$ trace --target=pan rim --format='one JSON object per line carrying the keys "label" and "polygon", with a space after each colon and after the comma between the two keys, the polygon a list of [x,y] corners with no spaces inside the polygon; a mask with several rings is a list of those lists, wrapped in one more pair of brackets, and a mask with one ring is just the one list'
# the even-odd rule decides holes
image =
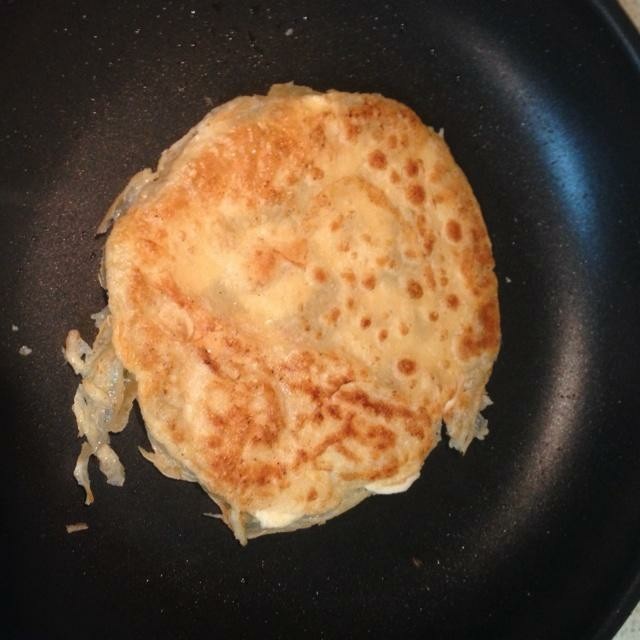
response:
{"label": "pan rim", "polygon": [[[640,76],[640,31],[633,23],[630,18],[617,0],[590,0],[591,7],[610,32],[613,38],[621,43],[629,59],[630,64]],[[630,573],[630,580],[626,585],[622,585],[618,593],[613,599],[617,605],[605,615],[595,629],[592,640],[613,640],[615,636],[634,610],[640,603],[640,562]]]}

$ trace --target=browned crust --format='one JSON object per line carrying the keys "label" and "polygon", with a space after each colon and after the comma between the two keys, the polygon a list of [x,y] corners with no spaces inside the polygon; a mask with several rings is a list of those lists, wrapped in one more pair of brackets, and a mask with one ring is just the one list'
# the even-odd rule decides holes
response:
{"label": "browned crust", "polygon": [[[484,366],[483,385],[500,345],[500,325],[494,264],[486,228],[473,193],[442,139],[423,125],[411,109],[379,95],[328,93],[317,104],[307,96],[238,99],[200,126],[222,130],[205,145],[192,147],[175,169],[175,176],[116,223],[106,249],[108,284],[114,321],[114,342],[118,355],[139,380],[139,398],[148,427],[172,456],[181,457],[209,493],[222,496],[234,510],[252,512],[285,496],[291,502],[303,502],[307,513],[318,515],[337,508],[346,493],[371,481],[398,480],[417,470],[436,441],[444,404],[476,366]],[[352,292],[343,305],[330,298],[317,323],[300,308],[301,323],[288,351],[272,351],[265,340],[283,337],[270,328],[238,321],[232,308],[184,284],[182,262],[198,259],[198,237],[209,237],[214,222],[220,243],[234,241],[234,225],[259,224],[282,211],[295,230],[286,237],[256,240],[243,254],[240,264],[249,294],[262,292],[284,274],[305,272],[310,287],[335,289],[338,285]],[[387,351],[366,363],[322,346],[333,332],[348,326],[355,314],[362,335],[380,350],[412,338],[417,322],[366,310],[367,296],[377,295],[399,268],[400,258],[416,272],[399,278],[397,287],[438,341],[454,344],[446,359],[447,381],[436,396],[416,395],[430,372],[412,354],[394,353],[384,378],[376,372]],[[322,218],[324,212],[338,207],[331,190],[341,183],[330,177],[341,157],[352,149],[363,149],[357,173],[343,177],[377,210],[384,210],[412,243],[399,258],[378,245],[382,239],[367,228],[351,236],[349,212]],[[336,252],[355,265],[334,273],[331,265],[313,264],[310,238],[323,223],[336,240]],[[183,389],[200,413],[196,419],[185,413],[175,386],[197,371],[197,382]],[[238,203],[247,219],[223,215],[227,202]],[[377,250],[377,257],[366,269],[359,266],[362,252]],[[297,199],[303,190],[310,205],[305,210]],[[468,409],[471,424],[480,401]],[[258,105],[260,118],[247,114]],[[206,398],[222,397],[222,407]],[[288,408],[289,398],[295,398],[295,412]],[[339,476],[342,486],[329,480]],[[459,402],[470,403],[468,394]]]}

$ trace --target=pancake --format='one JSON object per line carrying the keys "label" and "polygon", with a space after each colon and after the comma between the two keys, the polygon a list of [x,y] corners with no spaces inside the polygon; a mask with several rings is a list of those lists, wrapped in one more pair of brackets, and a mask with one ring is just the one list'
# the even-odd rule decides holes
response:
{"label": "pancake", "polygon": [[437,445],[444,420],[450,445],[464,452],[471,441],[488,433],[480,412],[489,402],[484,390],[500,345],[497,287],[490,243],[478,203],[443,139],[404,105],[379,95],[316,91],[291,85],[275,85],[267,96],[240,97],[215,109],[161,157],[157,170],[138,173],[111,208],[107,219],[116,218],[106,245],[103,276],[109,299],[109,328],[113,349],[134,388],[153,450],[143,454],[169,477],[198,482],[220,507],[223,519],[241,543],[259,535],[320,524],[357,504],[369,495],[404,491],[415,481],[429,452]]}

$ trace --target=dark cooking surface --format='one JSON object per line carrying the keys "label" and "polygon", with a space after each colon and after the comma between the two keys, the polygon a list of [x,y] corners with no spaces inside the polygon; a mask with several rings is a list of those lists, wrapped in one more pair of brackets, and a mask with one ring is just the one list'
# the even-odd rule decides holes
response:
{"label": "dark cooking surface", "polygon": [[[320,3],[316,1],[253,3],[171,2],[114,7],[111,3],[1,3],[0,233],[3,241],[2,268],[3,511],[5,628],[15,636],[178,637],[212,636],[319,637],[542,638],[609,638],[640,593],[640,481],[639,378],[640,176],[638,172],[640,85],[637,38],[611,3],[531,2]],[[478,194],[494,245],[503,315],[503,348],[488,390],[497,404],[487,411],[492,434],[462,457],[441,445],[427,461],[421,478],[407,494],[373,498],[327,525],[295,534],[264,537],[241,549],[224,526],[199,515],[213,507],[198,487],[162,478],[134,449],[145,441],[139,417],[113,442],[128,471],[124,489],[110,488],[93,468],[96,504],[86,509],[71,474],[78,448],[70,406],[77,381],[59,353],[67,329],[78,326],[91,336],[88,316],[104,304],[95,278],[102,244],[91,235],[104,210],[133,172],[156,161],[158,154],[204,115],[210,105],[290,79],[319,88],[378,91],[406,102],[444,134]],[[88,531],[67,536],[65,523],[87,521]],[[16,354],[22,343],[34,348],[29,358]]]}

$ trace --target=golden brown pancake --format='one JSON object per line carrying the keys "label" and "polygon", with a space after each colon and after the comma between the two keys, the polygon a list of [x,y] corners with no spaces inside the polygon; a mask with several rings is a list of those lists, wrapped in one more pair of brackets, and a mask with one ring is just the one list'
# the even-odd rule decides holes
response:
{"label": "golden brown pancake", "polygon": [[110,210],[117,218],[105,248],[105,269],[115,353],[137,385],[137,398],[154,451],[145,455],[167,476],[198,482],[221,508],[223,518],[241,542],[258,535],[321,523],[374,494],[406,490],[418,476],[426,456],[438,442],[444,420],[452,446],[464,451],[474,437],[484,437],[487,423],[479,413],[488,402],[484,390],[500,345],[499,309],[490,243],[477,201],[443,139],[402,104],[375,94],[321,93],[290,85],[275,85],[267,96],[240,97],[215,109],[162,157],[157,171],[138,174]]}

